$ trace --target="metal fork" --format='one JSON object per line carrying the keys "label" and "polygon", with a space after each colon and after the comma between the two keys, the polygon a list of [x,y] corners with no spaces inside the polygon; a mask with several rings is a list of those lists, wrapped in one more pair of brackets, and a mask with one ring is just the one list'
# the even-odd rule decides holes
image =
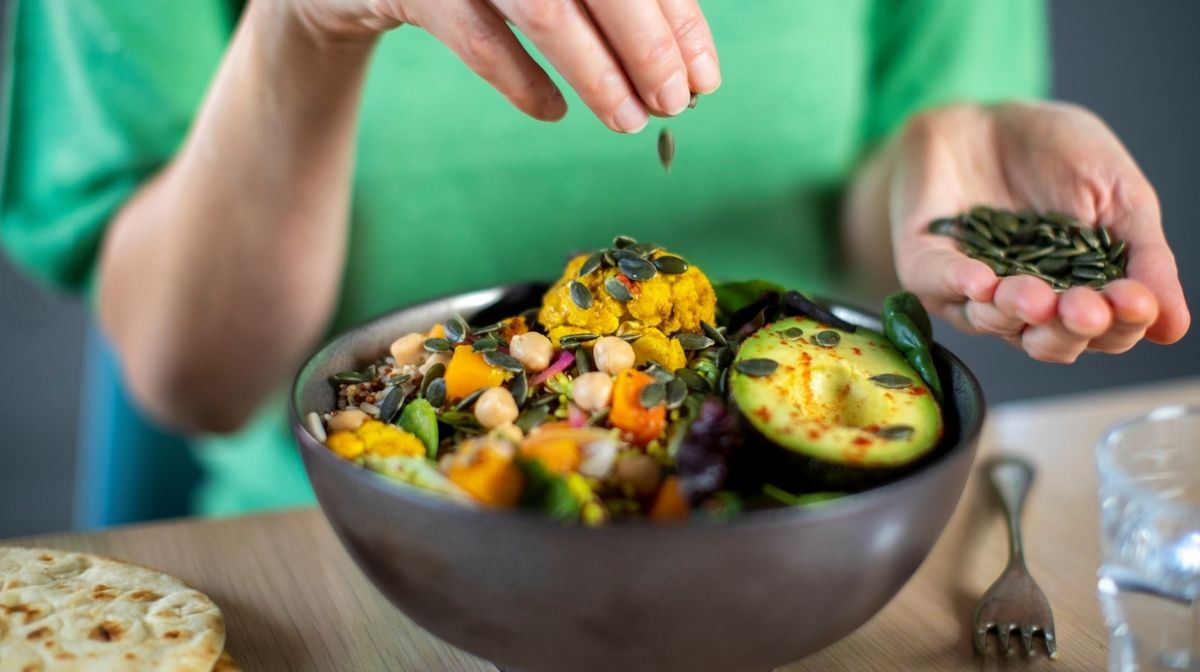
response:
{"label": "metal fork", "polygon": [[1006,512],[1009,533],[1010,551],[1007,567],[982,597],[977,607],[974,622],[974,646],[980,654],[986,653],[989,631],[995,630],[1000,651],[1007,656],[1011,652],[1010,636],[1013,631],[1019,631],[1023,648],[1027,655],[1034,656],[1033,636],[1041,632],[1049,658],[1056,658],[1056,641],[1052,613],[1046,597],[1030,575],[1024,561],[1020,519],[1026,497],[1034,478],[1034,466],[1027,461],[1013,457],[1002,457],[991,460],[986,467],[987,474]]}

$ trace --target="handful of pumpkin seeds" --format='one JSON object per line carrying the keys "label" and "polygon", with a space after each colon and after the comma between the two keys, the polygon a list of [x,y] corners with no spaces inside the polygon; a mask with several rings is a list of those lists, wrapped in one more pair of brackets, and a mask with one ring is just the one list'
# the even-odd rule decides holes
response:
{"label": "handful of pumpkin seeds", "polygon": [[957,240],[959,248],[969,256],[985,263],[1000,277],[1021,274],[1039,277],[1059,292],[1074,286],[1101,288],[1112,280],[1125,277],[1126,243],[1113,238],[1110,232],[1101,225],[1094,229],[1082,226],[1077,218],[1055,211],[1048,211],[1040,214],[1027,211],[1015,212],[978,205],[960,216],[935,220],[928,225],[931,233],[948,236]]}

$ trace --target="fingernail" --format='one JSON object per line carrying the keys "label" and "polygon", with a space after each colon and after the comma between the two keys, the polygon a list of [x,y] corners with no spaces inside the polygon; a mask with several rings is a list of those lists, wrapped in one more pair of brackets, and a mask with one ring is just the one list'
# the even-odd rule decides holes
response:
{"label": "fingernail", "polygon": [[677,72],[669,78],[665,84],[661,87],[657,95],[658,106],[665,114],[673,116],[682,112],[690,101],[690,90],[683,72]]}
{"label": "fingernail", "polygon": [[614,115],[613,122],[618,129],[626,133],[636,133],[642,130],[649,123],[649,116],[639,101],[631,96],[622,103]]}
{"label": "fingernail", "polygon": [[694,87],[698,93],[711,93],[721,86],[721,78],[719,70],[713,57],[706,53],[694,59],[688,67],[691,80]]}

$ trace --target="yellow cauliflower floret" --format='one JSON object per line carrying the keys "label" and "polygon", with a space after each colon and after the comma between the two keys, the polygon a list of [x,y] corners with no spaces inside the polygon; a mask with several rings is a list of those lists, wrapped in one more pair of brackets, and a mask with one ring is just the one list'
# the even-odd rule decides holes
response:
{"label": "yellow cauliflower floret", "polygon": [[[547,328],[552,340],[570,333],[587,332],[604,335],[655,328],[663,335],[669,336],[682,331],[700,332],[700,321],[714,322],[716,297],[710,282],[697,267],[691,265],[685,273],[674,275],[659,273],[648,281],[636,282],[625,280],[633,299],[623,303],[610,296],[604,287],[605,279],[622,275],[614,267],[597,270],[581,278],[577,277],[578,271],[588,255],[579,255],[568,263],[561,278],[545,295],[538,320]],[[593,304],[587,309],[580,308],[571,297],[569,285],[571,280],[577,280],[589,289],[593,298]],[[667,254],[661,251],[654,254],[652,259]]]}
{"label": "yellow cauliflower floret", "polygon": [[635,365],[639,367],[650,361],[655,361],[667,370],[672,372],[686,365],[686,355],[679,341],[668,337],[656,328],[650,328],[642,332],[642,336],[632,343],[635,356]]}
{"label": "yellow cauliflower floret", "polygon": [[327,438],[326,445],[330,450],[347,459],[355,459],[365,453],[381,457],[398,456],[423,456],[426,451],[423,442],[415,436],[393,425],[374,420],[366,420],[358,429],[351,431],[346,430],[335,432]]}

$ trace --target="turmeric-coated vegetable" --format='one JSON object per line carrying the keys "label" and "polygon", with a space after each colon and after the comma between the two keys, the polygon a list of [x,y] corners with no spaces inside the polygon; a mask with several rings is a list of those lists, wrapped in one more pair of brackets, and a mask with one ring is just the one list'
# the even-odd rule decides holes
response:
{"label": "turmeric-coated vegetable", "polygon": [[330,450],[347,459],[354,459],[364,454],[385,457],[398,455],[403,456],[419,456],[425,454],[425,445],[419,438],[395,426],[375,420],[367,420],[354,430],[336,431],[327,438],[326,445]]}
{"label": "turmeric-coated vegetable", "polygon": [[451,464],[448,475],[449,479],[477,500],[485,504],[503,507],[510,507],[516,504],[524,486],[524,478],[520,470],[514,462],[511,453],[491,446],[483,446],[468,460],[457,460]]}
{"label": "turmeric-coated vegetable", "polygon": [[614,385],[612,404],[609,416],[611,425],[631,434],[636,444],[644,446],[661,435],[666,425],[666,405],[661,403],[648,409],[641,406],[640,395],[643,388],[655,381],[646,373],[633,369],[627,369],[619,374]]}
{"label": "turmeric-coated vegetable", "polygon": [[687,518],[689,509],[688,501],[684,494],[677,477],[668,477],[664,481],[648,514],[651,520],[662,521],[673,521]]}
{"label": "turmeric-coated vegetable", "polygon": [[445,376],[446,391],[449,399],[461,399],[478,389],[488,387],[497,387],[505,381],[507,375],[504,370],[489,365],[481,354],[476,352],[468,345],[460,345],[455,348],[454,353],[446,369]]}

